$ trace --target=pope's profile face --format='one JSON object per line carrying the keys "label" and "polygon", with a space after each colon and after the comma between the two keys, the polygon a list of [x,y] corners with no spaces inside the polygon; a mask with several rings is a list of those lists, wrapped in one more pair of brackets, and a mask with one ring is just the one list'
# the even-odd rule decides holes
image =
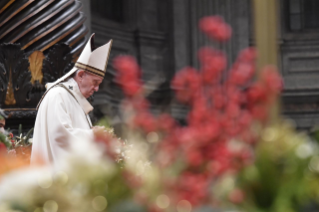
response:
{"label": "pope's profile face", "polygon": [[80,83],[78,83],[80,90],[82,94],[85,98],[88,98],[93,95],[93,93],[98,91],[99,89],[99,85],[102,83],[103,79],[103,78],[97,76],[86,72],[81,70],[79,73],[80,81]]}

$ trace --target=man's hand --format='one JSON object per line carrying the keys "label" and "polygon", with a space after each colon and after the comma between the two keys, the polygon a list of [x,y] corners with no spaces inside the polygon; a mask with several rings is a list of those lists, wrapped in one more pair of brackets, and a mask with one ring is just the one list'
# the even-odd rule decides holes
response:
{"label": "man's hand", "polygon": [[92,128],[94,135],[96,135],[100,133],[102,133],[106,131],[106,128],[103,126],[93,126]]}

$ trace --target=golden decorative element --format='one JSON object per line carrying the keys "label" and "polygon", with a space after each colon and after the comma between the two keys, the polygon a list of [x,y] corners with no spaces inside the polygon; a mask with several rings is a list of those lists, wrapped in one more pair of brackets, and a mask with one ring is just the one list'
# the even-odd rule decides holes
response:
{"label": "golden decorative element", "polygon": [[12,73],[10,68],[10,70],[9,80],[8,84],[6,96],[5,103],[5,105],[15,105],[16,103],[16,101],[14,97],[14,94],[12,82]]}
{"label": "golden decorative element", "polygon": [[45,59],[45,58],[44,54],[40,51],[34,51],[29,57],[29,64],[30,62],[29,71],[30,71],[32,76],[31,81],[32,84],[34,84],[37,79],[40,83],[42,83],[43,73],[42,74],[43,59]]}

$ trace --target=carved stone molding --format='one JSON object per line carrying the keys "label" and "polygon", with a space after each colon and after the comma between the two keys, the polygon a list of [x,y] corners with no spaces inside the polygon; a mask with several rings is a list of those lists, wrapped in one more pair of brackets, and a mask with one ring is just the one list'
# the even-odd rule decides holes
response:
{"label": "carved stone molding", "polygon": [[25,108],[17,108],[19,109],[12,108],[8,108],[3,110],[8,117],[8,119],[25,119],[23,118],[30,119],[34,119],[36,117],[37,111],[35,109]]}
{"label": "carved stone molding", "polygon": [[8,107],[23,107],[27,105],[30,100],[30,92],[32,88],[31,79],[31,74],[28,70],[29,64],[27,57],[21,49],[21,46],[17,44],[2,44],[0,47],[0,80],[2,85],[2,89],[0,91],[0,104],[3,108]]}

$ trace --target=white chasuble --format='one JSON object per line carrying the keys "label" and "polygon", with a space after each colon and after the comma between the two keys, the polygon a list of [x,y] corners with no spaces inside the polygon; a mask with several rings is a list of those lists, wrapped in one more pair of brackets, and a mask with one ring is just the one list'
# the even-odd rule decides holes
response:
{"label": "white chasuble", "polygon": [[88,114],[93,108],[87,100],[81,93],[77,83],[72,77],[65,82],[63,82],[56,86],[50,89],[43,99],[38,110],[34,130],[31,158],[31,164],[34,164],[39,157],[44,163],[49,164],[57,165],[63,158],[69,154],[70,146],[70,142],[80,142],[84,139],[89,139],[93,142],[93,132],[91,128],[91,122]]}

